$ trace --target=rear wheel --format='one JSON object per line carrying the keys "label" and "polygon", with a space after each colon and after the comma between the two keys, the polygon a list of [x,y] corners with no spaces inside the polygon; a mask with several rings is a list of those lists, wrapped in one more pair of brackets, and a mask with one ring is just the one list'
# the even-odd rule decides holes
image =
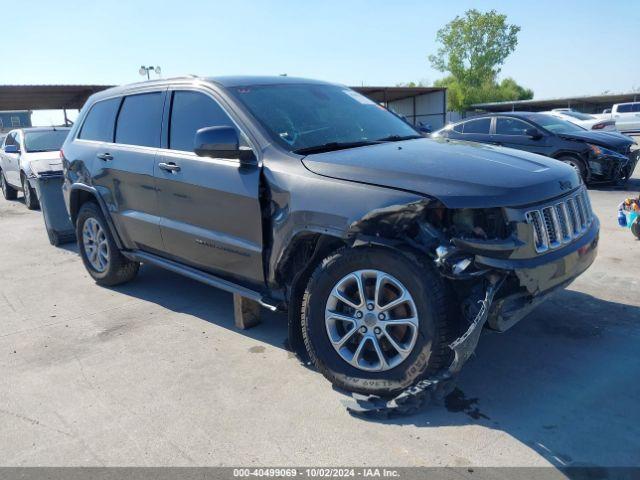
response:
{"label": "rear wheel", "polygon": [[0,171],[0,186],[2,190],[3,195],[6,200],[15,200],[17,197],[17,191],[11,186],[7,183],[4,174],[4,172]]}
{"label": "rear wheel", "polygon": [[311,277],[303,299],[302,316],[303,337],[311,359],[323,375],[336,386],[351,391],[368,394],[386,395],[398,392],[420,379],[445,367],[450,356],[451,325],[447,316],[445,288],[440,277],[430,268],[411,261],[401,253],[381,248],[358,248],[342,250],[324,260]]}
{"label": "rear wheel", "polygon": [[23,174],[22,179],[23,192],[25,204],[29,210],[34,210],[39,208],[39,201],[36,194],[35,190],[31,187],[27,178]]}
{"label": "rear wheel", "polygon": [[588,171],[584,162],[577,158],[570,156],[562,156],[557,159],[572,167],[576,172],[583,180],[586,184],[589,179]]}
{"label": "rear wheel", "polygon": [[136,277],[139,267],[139,263],[128,259],[122,254],[115,243],[104,217],[98,205],[92,202],[84,203],[79,212],[76,224],[76,234],[82,260],[88,272],[99,285],[112,286],[127,282]]}

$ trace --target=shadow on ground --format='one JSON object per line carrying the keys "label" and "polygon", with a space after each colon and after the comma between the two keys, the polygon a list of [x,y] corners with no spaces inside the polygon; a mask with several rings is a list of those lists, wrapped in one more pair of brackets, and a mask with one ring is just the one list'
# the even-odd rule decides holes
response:
{"label": "shadow on ground", "polygon": [[[567,290],[559,293],[508,332],[501,334],[485,332],[476,353],[463,370],[456,389],[443,403],[429,406],[413,416],[371,421],[395,424],[411,424],[419,427],[454,426],[476,424],[505,432],[534,449],[554,465],[639,465],[640,411],[637,406],[640,402],[640,362],[638,352],[640,308],[602,300],[586,294]],[[113,289],[125,294],[159,304],[172,311],[185,313],[278,348],[286,348],[287,325],[285,315],[266,312],[262,325],[242,332],[234,328],[231,295],[158,268],[145,265],[136,281]],[[336,403],[343,398],[336,392]]]}

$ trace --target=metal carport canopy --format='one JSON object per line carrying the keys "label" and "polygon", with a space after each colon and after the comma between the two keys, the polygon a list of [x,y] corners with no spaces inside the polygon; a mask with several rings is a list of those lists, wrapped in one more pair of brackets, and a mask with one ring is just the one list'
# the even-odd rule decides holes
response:
{"label": "metal carport canopy", "polygon": [[37,110],[60,109],[80,109],[89,96],[99,91],[112,87],[109,85],[0,85],[0,111],[5,110]]}
{"label": "metal carport canopy", "polygon": [[[0,85],[0,110],[28,110],[63,109],[80,109],[90,95],[113,86],[111,85]],[[363,86],[351,88],[379,103],[386,103],[418,96],[423,94],[443,91],[447,89],[439,87],[378,87]]]}

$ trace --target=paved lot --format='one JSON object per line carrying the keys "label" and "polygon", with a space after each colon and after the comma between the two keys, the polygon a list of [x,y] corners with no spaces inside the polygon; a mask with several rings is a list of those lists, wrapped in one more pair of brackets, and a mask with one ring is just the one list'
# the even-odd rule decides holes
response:
{"label": "paved lot", "polygon": [[[475,357],[466,365],[455,396],[445,404],[431,406],[419,415],[387,421],[365,421],[349,416],[340,403],[341,398],[319,374],[303,366],[283,346],[287,334],[284,316],[270,315],[262,326],[246,332],[234,330],[230,295],[152,267],[144,267],[135,283],[112,289],[97,287],[86,274],[74,246],[56,249],[48,244],[40,212],[28,212],[21,201],[9,202],[0,199],[0,465],[388,465],[393,466],[436,465],[640,465],[640,280],[640,243],[616,224],[615,208],[628,192],[602,189],[591,191],[594,207],[602,222],[600,255],[590,271],[506,334],[485,333]],[[630,194],[640,192],[640,177],[630,181]]]}

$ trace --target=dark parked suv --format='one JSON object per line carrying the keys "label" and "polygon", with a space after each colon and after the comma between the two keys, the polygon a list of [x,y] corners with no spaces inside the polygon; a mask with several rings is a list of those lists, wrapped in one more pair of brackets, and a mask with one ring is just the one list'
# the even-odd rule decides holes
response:
{"label": "dark parked suv", "polygon": [[285,77],[265,78],[237,77],[210,78],[187,77],[113,88],[90,97],[61,151],[65,173],[64,193],[70,216],[76,227],[80,253],[90,275],[101,285],[114,285],[134,279],[141,263],[152,263],[254,300],[269,308],[289,311],[290,341],[302,340],[313,362],[332,383],[351,391],[381,394],[395,393],[431,375],[456,373],[475,348],[482,326],[504,331],[521,318],[549,293],[568,284],[593,263],[598,241],[599,221],[592,213],[587,192],[573,168],[534,154],[422,138],[418,131],[379,105],[343,86]]}
{"label": "dark parked suv", "polygon": [[507,112],[479,116],[447,126],[434,134],[434,138],[439,137],[478,142],[528,151],[554,158],[568,164],[577,170],[586,182],[605,181],[620,181],[629,179],[633,173],[637,160],[636,152],[631,152],[631,146],[635,143],[630,137],[616,132],[599,132],[585,129],[570,122],[545,113],[517,112]]}

